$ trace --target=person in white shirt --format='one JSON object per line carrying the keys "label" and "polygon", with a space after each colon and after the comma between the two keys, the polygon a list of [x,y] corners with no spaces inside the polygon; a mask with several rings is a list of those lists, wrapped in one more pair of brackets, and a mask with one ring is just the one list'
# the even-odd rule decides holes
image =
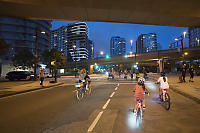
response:
{"label": "person in white shirt", "polygon": [[168,90],[169,89],[168,78],[166,77],[164,72],[161,72],[161,76],[158,80],[158,81],[156,82],[160,84],[159,91],[159,96],[161,94],[163,89],[164,89]]}

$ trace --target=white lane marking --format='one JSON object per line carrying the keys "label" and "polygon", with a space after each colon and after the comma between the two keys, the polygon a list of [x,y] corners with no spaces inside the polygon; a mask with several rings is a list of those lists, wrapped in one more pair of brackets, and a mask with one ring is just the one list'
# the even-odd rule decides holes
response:
{"label": "white lane marking", "polygon": [[133,85],[138,83],[120,83],[120,85]]}
{"label": "white lane marking", "polygon": [[99,113],[93,122],[88,129],[88,132],[92,132],[92,131],[96,125],[103,113],[103,111],[99,112]]}
{"label": "white lane marking", "polygon": [[115,92],[118,88],[117,86],[115,89]]}
{"label": "white lane marking", "polygon": [[108,105],[111,99],[108,99],[104,106],[103,105],[102,109],[106,109],[106,108]]}
{"label": "white lane marking", "polygon": [[110,98],[114,96],[113,95],[116,93],[114,91],[110,96]]}
{"label": "white lane marking", "polygon": [[112,84],[116,85],[116,83],[103,83],[106,84]]}
{"label": "white lane marking", "polygon": [[[136,84],[138,83],[119,83],[121,84],[125,84],[129,85],[130,84],[131,85]],[[103,83],[106,84],[117,84],[115,83]]]}

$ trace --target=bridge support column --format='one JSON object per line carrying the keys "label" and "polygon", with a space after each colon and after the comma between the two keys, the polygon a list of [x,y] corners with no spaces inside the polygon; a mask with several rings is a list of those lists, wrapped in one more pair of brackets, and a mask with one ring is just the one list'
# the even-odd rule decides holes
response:
{"label": "bridge support column", "polygon": [[158,67],[158,71],[159,73],[164,71],[164,59],[159,59],[158,62],[159,66]]}

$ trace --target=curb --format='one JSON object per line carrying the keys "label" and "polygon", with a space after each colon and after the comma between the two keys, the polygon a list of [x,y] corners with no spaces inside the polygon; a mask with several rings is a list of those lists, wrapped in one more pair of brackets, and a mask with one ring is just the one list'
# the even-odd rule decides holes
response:
{"label": "curb", "polygon": [[44,87],[36,88],[22,91],[15,92],[7,94],[0,95],[0,98],[7,97],[7,96],[11,96],[23,93],[30,92],[34,91],[48,88],[61,85],[65,83],[59,83],[55,85],[52,85]]}
{"label": "curb", "polygon": [[170,86],[170,89],[177,93],[178,93],[196,102],[196,103],[200,104],[200,99],[189,94],[179,90],[172,86]]}

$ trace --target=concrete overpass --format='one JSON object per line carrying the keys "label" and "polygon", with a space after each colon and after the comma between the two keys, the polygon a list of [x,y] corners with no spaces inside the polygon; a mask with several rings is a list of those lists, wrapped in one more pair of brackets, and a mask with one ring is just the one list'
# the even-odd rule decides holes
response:
{"label": "concrete overpass", "polygon": [[158,25],[167,26],[176,26],[185,27],[200,26],[200,7],[199,9],[200,1],[198,0],[0,0],[0,16],[10,16],[26,18],[42,19],[55,20],[80,21],[110,22],[128,23],[141,24]]}
{"label": "concrete overpass", "polygon": [[[163,50],[155,52],[140,54],[133,54],[133,56],[131,57],[126,58],[124,57],[112,57],[108,59],[104,58],[100,58],[92,60],[87,61],[77,62],[68,63],[67,66],[72,68],[76,66],[79,67],[83,67],[83,66],[87,67],[96,63],[99,65],[118,64],[129,64],[133,63],[133,64],[137,62],[141,65],[155,66],[157,63],[158,59],[163,59],[180,61],[191,60],[200,59],[200,47],[196,47],[198,48],[191,48],[179,49],[175,49]],[[184,53],[187,53],[187,55],[184,55]]]}

